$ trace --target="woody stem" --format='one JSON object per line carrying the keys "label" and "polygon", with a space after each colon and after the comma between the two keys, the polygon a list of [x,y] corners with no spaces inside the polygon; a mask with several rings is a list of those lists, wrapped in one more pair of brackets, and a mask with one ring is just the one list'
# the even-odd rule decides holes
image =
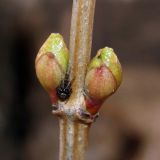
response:
{"label": "woody stem", "polygon": [[86,73],[87,67],[87,65],[90,59],[91,50],[92,38],[93,22],[94,18],[95,4],[96,0],[73,0],[72,18],[71,22],[70,39],[70,63],[69,65],[71,70],[70,75],[71,79],[74,79],[73,90],[73,95],[75,96],[79,96],[79,94],[83,88],[84,86],[84,81]]}
{"label": "woody stem", "polygon": [[84,99],[83,91],[86,72],[88,63],[90,59],[91,48],[92,40],[92,34],[93,24],[95,5],[96,0],[73,0],[72,18],[71,22],[70,39],[70,60],[69,64],[71,82],[73,79],[72,89],[72,93],[67,103],[60,103],[61,112],[60,121],[60,147],[59,160],[85,160],[85,155],[86,149],[88,142],[88,133],[90,125],[79,120],[75,118],[77,114],[84,104],[83,97]]}

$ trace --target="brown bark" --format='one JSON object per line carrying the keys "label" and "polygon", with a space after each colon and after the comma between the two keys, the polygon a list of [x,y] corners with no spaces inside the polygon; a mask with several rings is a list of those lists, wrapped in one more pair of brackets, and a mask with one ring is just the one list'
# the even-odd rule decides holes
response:
{"label": "brown bark", "polygon": [[83,109],[85,111],[84,95],[83,91],[84,87],[84,82],[88,63],[90,59],[92,36],[93,22],[94,16],[95,4],[96,0],[73,0],[73,5],[72,16],[70,36],[70,60],[69,67],[70,79],[73,83],[72,84],[72,93],[68,101],[65,103],[60,102],[58,111],[52,111],[60,116],[60,147],[59,160],[85,160],[85,153],[88,142],[88,133],[90,125],[89,121],[85,120],[84,114],[80,114]]}

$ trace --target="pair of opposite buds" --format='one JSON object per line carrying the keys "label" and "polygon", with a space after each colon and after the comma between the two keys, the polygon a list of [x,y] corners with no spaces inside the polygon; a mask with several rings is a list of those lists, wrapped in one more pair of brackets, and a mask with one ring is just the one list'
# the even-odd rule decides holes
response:
{"label": "pair of opposite buds", "polygon": [[[62,36],[60,34],[56,34],[52,33],[45,42],[40,49],[36,58],[35,64],[36,72],[38,78],[41,84],[46,90],[49,94],[51,98],[52,103],[56,105],[59,100],[65,100],[69,98],[71,90],[69,87],[71,87],[70,82],[66,78],[68,68],[69,58],[69,52],[64,41]],[[97,113],[104,100],[116,91],[120,85],[122,80],[122,69],[119,61],[117,57],[112,48],[105,47],[105,48],[99,50],[97,54],[91,61],[88,66],[87,72],[86,74],[84,90],[85,90],[85,97],[86,109],[89,113],[93,115]],[[59,94],[60,90],[64,94],[64,98]],[[64,82],[63,87],[62,86],[62,81]]]}

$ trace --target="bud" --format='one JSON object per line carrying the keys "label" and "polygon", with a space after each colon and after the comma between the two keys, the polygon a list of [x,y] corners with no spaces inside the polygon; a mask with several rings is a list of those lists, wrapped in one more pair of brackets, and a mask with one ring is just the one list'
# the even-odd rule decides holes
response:
{"label": "bud", "polygon": [[89,111],[95,114],[100,107],[104,100],[108,97],[115,92],[120,85],[122,80],[122,69],[119,61],[117,57],[112,48],[105,47],[105,48],[99,50],[97,54],[91,61],[88,67],[88,70],[86,76],[85,82],[85,86],[86,94],[88,95],[86,98],[86,104]]}
{"label": "bud", "polygon": [[67,48],[63,40],[63,38],[60,34],[56,34],[52,33],[42,46],[39,51],[36,58],[35,63],[36,73],[39,80],[42,86],[46,89],[50,96],[53,103],[55,103],[57,100],[56,91],[56,87],[60,85],[62,79],[64,79],[67,70],[68,64],[68,59],[69,53]]}

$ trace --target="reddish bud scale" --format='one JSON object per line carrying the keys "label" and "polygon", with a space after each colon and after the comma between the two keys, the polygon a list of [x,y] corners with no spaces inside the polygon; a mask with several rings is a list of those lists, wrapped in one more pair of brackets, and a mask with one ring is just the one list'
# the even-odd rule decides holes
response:
{"label": "reddish bud scale", "polygon": [[51,101],[52,104],[56,104],[58,101],[58,99],[55,88],[53,91],[49,92],[49,94]]}
{"label": "reddish bud scale", "polygon": [[98,111],[100,108],[102,104],[102,102],[101,101],[97,101],[92,99],[87,96],[85,98],[86,108],[89,113],[93,115],[95,115]]}
{"label": "reddish bud scale", "polygon": [[96,96],[96,100],[102,100],[111,95],[116,89],[116,82],[110,71],[106,66],[102,66],[94,69],[91,69],[88,73],[86,77],[86,82],[87,80],[86,86],[89,90],[88,91],[91,98],[95,99]]}
{"label": "reddish bud scale", "polygon": [[[88,111],[92,114],[93,114],[97,113],[99,109],[106,97],[106,94],[108,98],[116,89],[116,85],[114,77],[112,75],[108,69],[104,65],[95,69],[90,70],[90,73],[88,72],[86,79],[91,79],[87,81],[88,83],[86,84],[87,88],[89,88],[88,95],[89,93],[90,98],[86,98],[86,103],[87,111]],[[95,96],[96,98],[96,99],[94,98]],[[93,76],[94,78],[91,77]]]}
{"label": "reddish bud scale", "polygon": [[42,85],[46,90],[49,94],[51,98],[52,103],[57,103],[58,99],[56,95],[56,88],[60,83],[61,79],[65,76],[64,75],[62,71],[60,66],[54,56],[55,55],[51,53],[47,53],[45,54],[40,56],[36,61],[36,68],[37,76],[39,80]]}

